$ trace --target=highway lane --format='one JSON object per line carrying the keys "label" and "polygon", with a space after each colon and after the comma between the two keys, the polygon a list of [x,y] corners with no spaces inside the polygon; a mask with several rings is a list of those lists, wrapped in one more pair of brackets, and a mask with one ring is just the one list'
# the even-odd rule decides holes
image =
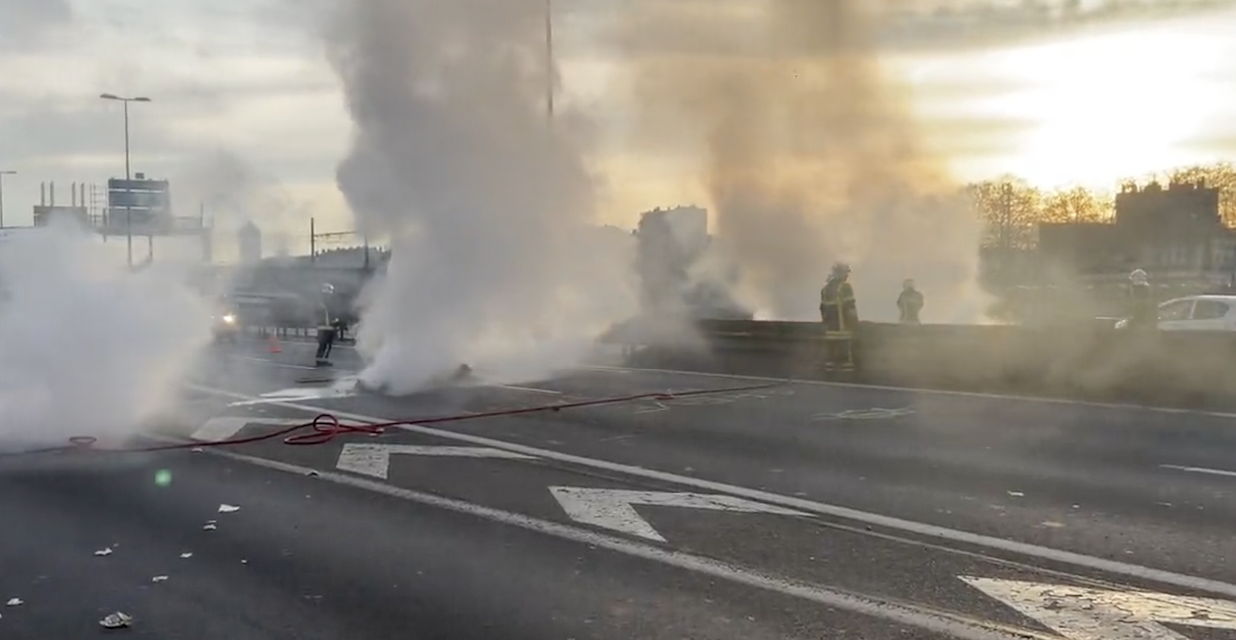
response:
{"label": "highway lane", "polygon": [[[646,468],[677,473],[990,535],[1236,582],[1236,544],[1228,533],[1236,526],[1236,478],[1174,468],[1236,469],[1236,434],[1231,417],[1080,404],[797,383],[767,389],[665,401],[652,400],[551,413],[443,424],[453,431]],[[396,399],[363,396],[311,402],[326,409],[389,418],[408,418],[653,392],[749,385],[756,381],[680,373],[591,371],[548,382],[522,384],[517,388],[456,391]]]}
{"label": "highway lane", "polygon": [[[25,604],[0,610],[0,637],[77,637],[113,607],[134,615],[136,637],[396,637],[416,628],[427,637],[677,638],[682,637],[1046,637],[1065,613],[1087,621],[1105,605],[1076,611],[1057,597],[1025,596],[1022,581],[1043,589],[1089,589],[1100,595],[1156,591],[1155,603],[1216,594],[1221,600],[1183,606],[1178,635],[1129,635],[1128,622],[1101,621],[1105,638],[1236,638],[1224,620],[1235,597],[1226,500],[1233,478],[1160,468],[1159,455],[1213,465],[1226,445],[1227,418],[1084,405],[819,385],[793,384],[692,398],[642,400],[610,406],[452,422],[377,438],[354,436],[311,447],[292,447],[275,440],[202,453],[168,453],[48,467],[0,458],[0,522],[22,522],[0,540],[0,598],[21,597]],[[200,381],[235,395],[195,394],[159,428],[183,436],[219,417],[235,418],[209,437],[248,436],[283,428],[263,421],[303,422],[324,409],[393,418],[438,416],[603,397],[751,385],[751,380],[666,372],[594,371],[507,386],[441,390],[406,398],[301,395],[330,385],[296,383],[321,373],[304,369],[295,346],[277,355],[241,349],[207,363]],[[994,538],[939,535],[929,525],[987,534]],[[172,485],[161,488],[153,481],[157,469],[171,470]],[[1007,539],[1038,543],[1044,550],[991,543]],[[243,507],[234,514],[215,514],[222,502]],[[116,543],[115,553],[102,559],[92,551]],[[293,386],[302,394],[260,397]],[[1188,504],[1202,507],[1196,517],[1180,516]],[[215,532],[200,530],[209,518],[219,521]]]}
{"label": "highway lane", "polygon": [[[899,610],[885,606],[882,615],[863,615],[848,609],[874,604],[818,591],[816,600],[749,585],[717,568],[703,570],[687,556],[669,558],[655,547],[641,559],[637,545],[571,530],[550,535],[528,527],[309,476],[200,453],[181,452],[13,469],[0,465],[0,521],[7,525],[0,541],[0,598],[20,600],[0,609],[0,636],[7,639],[82,638],[102,634],[98,620],[118,610],[132,617],[132,626],[119,637],[260,639],[527,638],[859,638],[950,637],[922,627],[955,625],[962,637],[1012,637],[983,631],[989,626],[952,621],[907,609],[915,624],[890,619]],[[170,471],[171,484],[155,483],[156,470]],[[841,606],[828,606],[817,599],[836,599]],[[223,504],[240,510],[220,513]]]}
{"label": "highway lane", "polygon": [[[725,481],[740,489],[818,504],[852,506],[872,513],[1044,545],[1046,554],[940,536],[831,513],[799,515],[739,514],[670,505],[640,506],[638,512],[674,548],[810,582],[942,609],[957,615],[1033,629],[1035,625],[962,582],[963,577],[1160,590],[1173,596],[1197,591],[1199,575],[1233,590],[1227,478],[1165,469],[1153,463],[1161,457],[1216,456],[1229,436],[1229,418],[1092,405],[817,385],[791,385],[733,393],[718,399],[647,400],[608,407],[440,424],[444,437],[407,433],[380,441],[419,449],[466,444],[472,436],[552,454],[536,462],[438,457],[390,462],[387,483],[561,522],[572,521],[550,487],[669,492],[700,489],[693,479]],[[750,380],[665,372],[593,371],[548,381],[493,388],[440,391],[407,398],[364,396],[305,401],[302,405],[383,417],[431,416],[629,394],[751,384]],[[293,449],[274,443],[245,448],[248,454],[326,471],[337,467],[343,444]],[[1139,571],[1149,568],[1178,572],[1184,581],[1163,580]],[[639,470],[678,472],[687,485]],[[1233,637],[1230,632],[1191,631],[1187,637]],[[1052,551],[1084,553],[1082,564]],[[617,463],[633,466],[637,474],[614,469]],[[1101,562],[1123,563],[1111,572]]]}

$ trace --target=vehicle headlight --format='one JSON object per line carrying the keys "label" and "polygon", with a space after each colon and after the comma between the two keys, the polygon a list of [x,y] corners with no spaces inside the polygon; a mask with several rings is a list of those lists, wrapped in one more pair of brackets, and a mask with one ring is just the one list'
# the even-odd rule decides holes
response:
{"label": "vehicle headlight", "polygon": [[234,323],[236,319],[235,315],[231,314],[227,314],[221,317],[224,323],[230,324]]}

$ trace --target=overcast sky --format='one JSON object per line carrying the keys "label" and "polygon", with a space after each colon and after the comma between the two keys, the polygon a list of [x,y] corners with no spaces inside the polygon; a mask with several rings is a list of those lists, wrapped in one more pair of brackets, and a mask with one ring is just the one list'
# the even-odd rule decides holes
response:
{"label": "overcast sky", "polygon": [[[254,214],[267,225],[307,233],[307,216],[318,216],[320,226],[343,229],[351,224],[334,184],[335,168],[349,143],[350,125],[335,78],[326,63],[317,34],[316,0],[256,0],[209,2],[198,0],[0,0],[0,169],[20,172],[5,178],[5,225],[27,225],[42,182],[55,180],[65,201],[71,181],[99,183],[124,172],[121,105],[98,99],[100,92],[150,96],[154,102],[131,106],[134,171],[173,179],[179,205],[205,198],[226,226]],[[926,136],[952,156],[959,176],[971,180],[1012,170],[1048,186],[1073,182],[1103,183],[1124,175],[1236,154],[1236,13],[1210,13],[1203,19],[1166,22],[1132,21],[1101,30],[1079,31],[1051,41],[1024,40],[1010,35],[967,40],[951,31],[919,30],[909,50],[889,54],[891,69],[915,87],[915,109],[924,115]],[[599,0],[557,0],[593,17],[562,23],[560,48],[568,97],[584,103],[613,133],[603,165],[613,188],[602,206],[610,219],[628,225],[640,209],[690,202],[700,195],[674,158],[638,157],[622,151],[623,97],[615,93],[613,58],[606,48],[587,44],[610,6]],[[679,46],[707,46],[693,41],[685,35]],[[738,0],[713,0],[717,8]],[[606,0],[636,3],[666,0]]]}

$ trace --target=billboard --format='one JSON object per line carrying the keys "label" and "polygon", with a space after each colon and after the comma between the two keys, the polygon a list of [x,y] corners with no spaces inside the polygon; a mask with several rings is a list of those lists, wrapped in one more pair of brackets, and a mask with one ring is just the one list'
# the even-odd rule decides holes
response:
{"label": "billboard", "polygon": [[115,234],[125,234],[131,227],[133,234],[144,235],[163,235],[169,232],[173,222],[172,218],[169,182],[165,180],[147,180],[139,173],[137,179],[108,179],[107,200],[108,213],[106,221],[106,233]]}

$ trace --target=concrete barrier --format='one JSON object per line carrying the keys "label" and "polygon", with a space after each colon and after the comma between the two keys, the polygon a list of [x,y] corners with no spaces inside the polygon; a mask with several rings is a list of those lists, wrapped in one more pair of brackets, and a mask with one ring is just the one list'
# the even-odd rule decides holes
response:
{"label": "concrete barrier", "polygon": [[862,383],[983,392],[994,392],[1206,408],[1236,408],[1236,334],[1224,332],[1116,330],[1109,321],[1098,319],[1088,322],[1034,327],[963,325],[912,325],[861,323],[854,335],[856,370],[851,374],[826,372],[821,365],[825,332],[819,322],[704,321],[696,324],[702,341],[670,343],[652,341],[633,346],[629,364],[780,377],[842,380]]}
{"label": "concrete barrier", "polygon": [[[846,381],[867,384],[1056,397],[1236,411],[1236,333],[1224,332],[1117,330],[1103,319],[1088,322],[1030,327],[991,325],[906,325],[863,322],[858,326],[853,343],[856,367],[852,373],[827,373],[821,365],[825,335],[820,322],[701,321],[690,330],[660,326],[654,331],[630,325],[615,326],[601,341],[626,346],[627,365],[777,377]],[[314,327],[250,327],[261,335],[275,334],[282,339],[315,341]]]}

